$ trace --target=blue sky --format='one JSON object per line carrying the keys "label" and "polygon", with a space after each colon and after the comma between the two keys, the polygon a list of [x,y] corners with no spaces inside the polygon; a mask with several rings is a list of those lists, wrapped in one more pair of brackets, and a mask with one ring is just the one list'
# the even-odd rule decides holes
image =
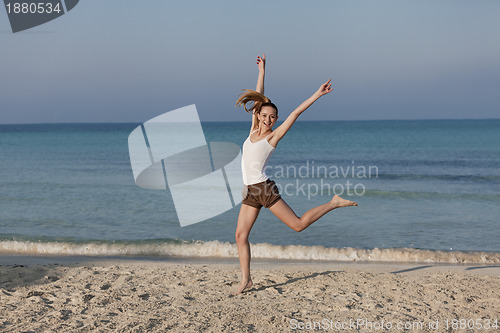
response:
{"label": "blue sky", "polygon": [[264,51],[268,57],[266,93],[278,106],[283,118],[331,76],[334,81],[334,92],[320,100],[302,116],[301,120],[330,120],[499,118],[500,111],[500,1],[423,0],[415,1],[394,0],[366,1],[179,1],[175,3],[157,0],[151,1],[86,0],[80,2],[72,11],[53,21],[26,31],[12,34],[4,8],[0,9],[0,123],[103,122],[142,122],[165,112],[195,103],[202,121],[241,121],[249,119],[242,109],[234,109],[234,102],[242,88],[254,89],[257,75],[256,56]]}

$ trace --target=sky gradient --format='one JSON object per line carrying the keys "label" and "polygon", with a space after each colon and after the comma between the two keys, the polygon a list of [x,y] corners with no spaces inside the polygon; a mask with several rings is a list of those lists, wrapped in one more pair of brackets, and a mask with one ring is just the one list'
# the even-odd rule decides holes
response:
{"label": "sky gradient", "polygon": [[250,119],[243,109],[234,109],[234,103],[242,88],[255,89],[257,74],[256,56],[264,51],[268,58],[265,94],[278,105],[282,119],[329,78],[333,79],[335,91],[321,99],[301,116],[300,120],[445,119],[478,118],[500,118],[500,1],[425,0],[419,1],[259,1],[179,1],[175,3],[164,1],[135,2],[86,0],[80,2],[72,11],[53,21],[26,31],[12,34],[4,7],[0,11],[0,123],[119,122],[142,122],[168,111],[195,103],[202,121],[242,121]]}

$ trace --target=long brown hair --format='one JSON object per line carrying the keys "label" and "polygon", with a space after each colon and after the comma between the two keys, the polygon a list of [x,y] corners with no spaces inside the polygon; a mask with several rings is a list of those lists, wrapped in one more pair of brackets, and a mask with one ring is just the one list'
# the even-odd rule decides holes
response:
{"label": "long brown hair", "polygon": [[276,116],[278,113],[278,109],[274,103],[272,103],[270,99],[262,94],[254,90],[244,89],[244,93],[243,91],[236,102],[236,107],[243,105],[245,111],[249,113],[253,113],[254,121],[254,126],[253,130],[259,126],[259,121],[256,115],[260,114],[262,107],[266,106],[270,106],[276,110]]}

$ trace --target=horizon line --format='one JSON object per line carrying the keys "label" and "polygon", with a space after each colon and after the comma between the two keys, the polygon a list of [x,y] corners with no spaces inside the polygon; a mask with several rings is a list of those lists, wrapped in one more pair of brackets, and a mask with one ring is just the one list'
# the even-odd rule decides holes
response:
{"label": "horizon line", "polygon": [[[361,119],[353,120],[355,119],[323,120],[298,120],[295,122],[353,122],[376,121],[445,121],[453,121],[476,120],[500,120],[500,117],[496,118],[422,118],[400,119]],[[0,123],[0,126],[13,125],[40,125],[73,124],[141,124],[145,121],[140,121],[134,122],[130,121],[122,122],[111,122],[107,121],[101,122],[77,121],[72,122],[44,122],[22,123]],[[201,123],[246,123],[251,121],[245,120],[214,120],[202,121],[200,120]],[[281,123],[284,121],[279,121],[276,123]]]}

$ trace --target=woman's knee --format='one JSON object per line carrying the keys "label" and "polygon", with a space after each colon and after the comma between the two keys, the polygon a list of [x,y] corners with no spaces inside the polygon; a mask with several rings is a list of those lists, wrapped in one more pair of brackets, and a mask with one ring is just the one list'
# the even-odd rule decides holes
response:
{"label": "woman's knee", "polygon": [[290,221],[290,226],[292,229],[293,230],[297,232],[301,232],[305,229],[304,224],[305,223],[301,220],[303,219],[298,217],[297,218]]}
{"label": "woman's knee", "polygon": [[237,243],[247,242],[248,240],[248,233],[241,231],[237,230],[235,234],[235,239]]}

